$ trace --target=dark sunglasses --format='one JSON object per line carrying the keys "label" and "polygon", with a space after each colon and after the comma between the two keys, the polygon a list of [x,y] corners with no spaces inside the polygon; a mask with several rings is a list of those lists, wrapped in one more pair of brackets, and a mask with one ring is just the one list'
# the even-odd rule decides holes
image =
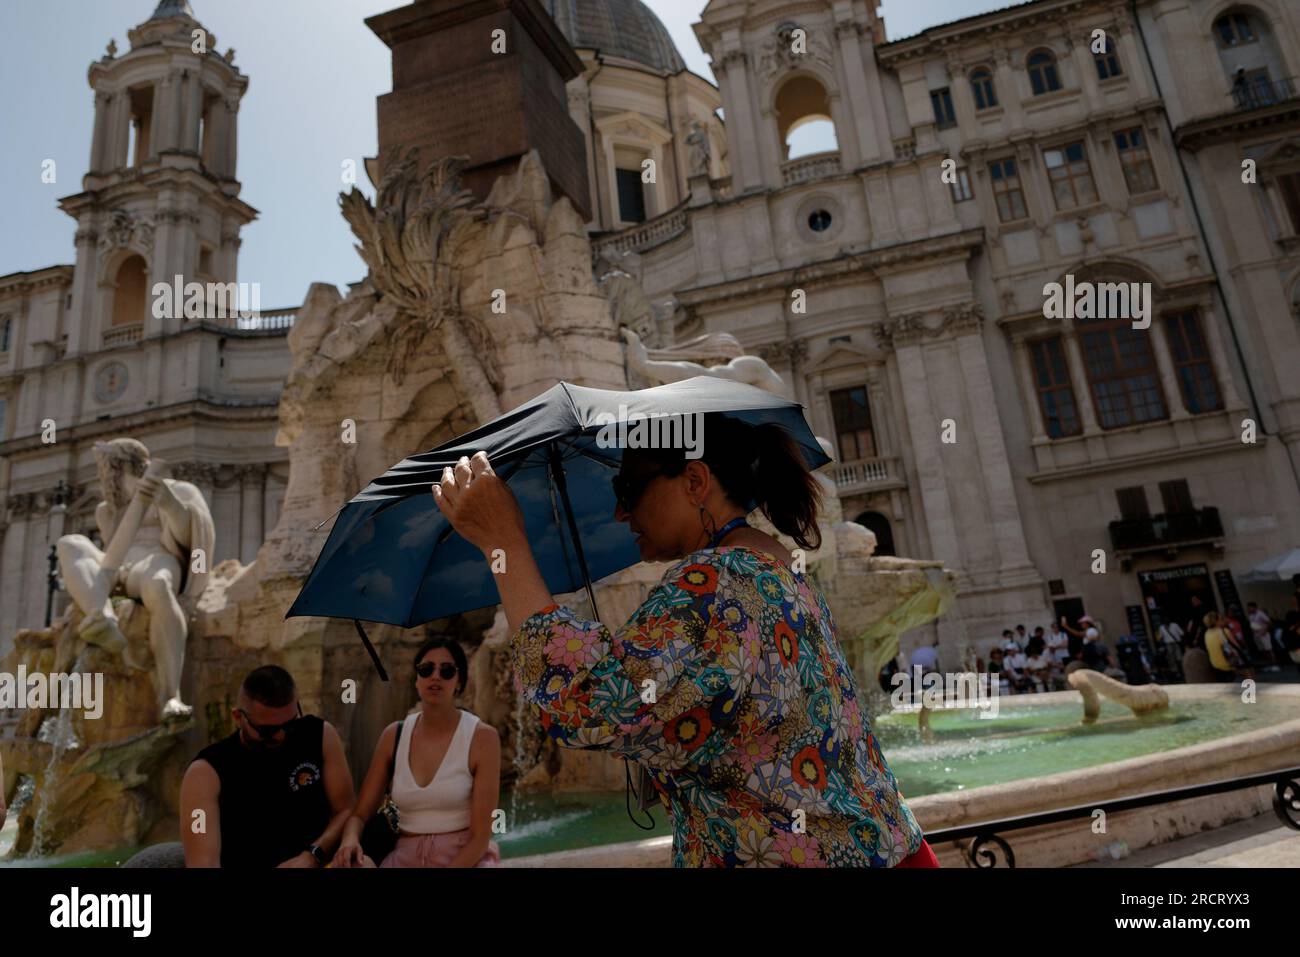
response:
{"label": "dark sunglasses", "polygon": [[613,476],[611,482],[617,503],[624,511],[631,512],[644,494],[653,479],[667,473],[660,471],[654,471],[640,475],[631,476],[620,473]]}
{"label": "dark sunglasses", "polygon": [[[455,664],[448,662],[443,662],[438,669],[440,677],[444,680],[449,680],[457,676],[458,670]],[[435,664],[431,662],[423,662],[415,666],[416,674],[421,678],[429,678],[434,672],[435,668]]]}
{"label": "dark sunglasses", "polygon": [[264,739],[271,738],[283,731],[286,734],[294,728],[303,715],[300,702],[297,708],[297,716],[279,724],[260,725],[252,722],[247,712],[242,709],[239,709],[248,727],[256,731],[259,737]]}

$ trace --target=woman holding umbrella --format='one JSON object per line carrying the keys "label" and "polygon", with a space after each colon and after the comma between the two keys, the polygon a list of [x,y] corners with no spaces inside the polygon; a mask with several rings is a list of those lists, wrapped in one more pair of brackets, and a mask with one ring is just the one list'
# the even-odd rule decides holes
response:
{"label": "woman holding umbrella", "polygon": [[457,532],[488,556],[505,554],[496,580],[510,628],[516,688],[539,715],[546,732],[563,746],[611,751],[647,767],[674,823],[674,866],[938,866],[871,731],[824,599],[778,540],[748,525],[745,517],[754,506],[801,548],[819,548],[817,485],[787,432],[772,423],[754,427],[727,416],[708,415],[702,457],[687,458],[683,449],[628,449],[614,483],[617,521],[628,523],[644,560],[673,563],[630,620],[615,632],[554,602],[535,561],[518,501],[481,452],[445,470],[432,495]]}

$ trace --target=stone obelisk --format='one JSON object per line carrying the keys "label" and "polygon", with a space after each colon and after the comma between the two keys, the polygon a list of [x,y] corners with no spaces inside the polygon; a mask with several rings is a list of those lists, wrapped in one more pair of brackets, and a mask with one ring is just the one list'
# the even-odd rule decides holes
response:
{"label": "stone obelisk", "polygon": [[581,73],[581,61],[538,0],[416,0],[406,6],[368,18],[365,22],[392,51],[393,90],[378,99],[379,173],[404,147],[418,147],[421,165],[443,156],[468,155],[469,163],[462,175],[463,185],[485,199],[496,177],[513,171],[529,149],[537,148],[556,195],[567,196],[584,220],[591,218],[584,139],[568,112],[565,82]]}

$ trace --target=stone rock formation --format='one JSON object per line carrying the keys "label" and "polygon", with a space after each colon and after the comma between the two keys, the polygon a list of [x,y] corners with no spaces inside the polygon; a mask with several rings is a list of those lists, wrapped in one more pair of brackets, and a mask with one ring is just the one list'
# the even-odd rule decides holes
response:
{"label": "stone rock formation", "polygon": [[147,610],[132,600],[118,598],[113,602],[128,654],[147,669],[128,668],[121,656],[80,640],[79,631],[84,615],[74,606],[48,629],[20,630],[11,653],[0,663],[0,673],[52,674],[60,646],[76,648],[69,673],[104,675],[102,714],[96,718],[79,709],[24,710],[15,737],[0,744],[4,765],[14,789],[23,778],[27,798],[12,810],[18,816],[18,833],[11,855],[34,856],[143,844],[175,836],[179,783],[189,754],[178,746],[194,724],[190,716],[159,723]]}

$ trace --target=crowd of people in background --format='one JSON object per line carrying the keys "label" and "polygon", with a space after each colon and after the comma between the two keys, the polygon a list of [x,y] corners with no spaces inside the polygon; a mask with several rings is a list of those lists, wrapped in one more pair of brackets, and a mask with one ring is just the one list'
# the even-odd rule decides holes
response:
{"label": "crowd of people in background", "polygon": [[[1072,626],[1066,617],[1029,631],[1023,623],[1003,630],[1000,640],[974,662],[977,671],[999,676],[1000,694],[1015,694],[1068,689],[1066,676],[1073,662],[1130,684],[1184,680],[1184,656],[1191,649],[1202,649],[1219,680],[1255,678],[1260,671],[1277,673],[1288,667],[1300,668],[1300,587],[1295,588],[1284,616],[1276,617],[1251,601],[1244,611],[1234,603],[1224,613],[1208,609],[1200,598],[1193,595],[1185,620],[1161,621],[1154,640],[1146,641],[1130,634],[1118,637],[1114,650],[1105,640],[1101,624],[1087,613],[1080,616]],[[938,649],[929,645],[910,653],[908,665],[926,672],[938,670]]]}

